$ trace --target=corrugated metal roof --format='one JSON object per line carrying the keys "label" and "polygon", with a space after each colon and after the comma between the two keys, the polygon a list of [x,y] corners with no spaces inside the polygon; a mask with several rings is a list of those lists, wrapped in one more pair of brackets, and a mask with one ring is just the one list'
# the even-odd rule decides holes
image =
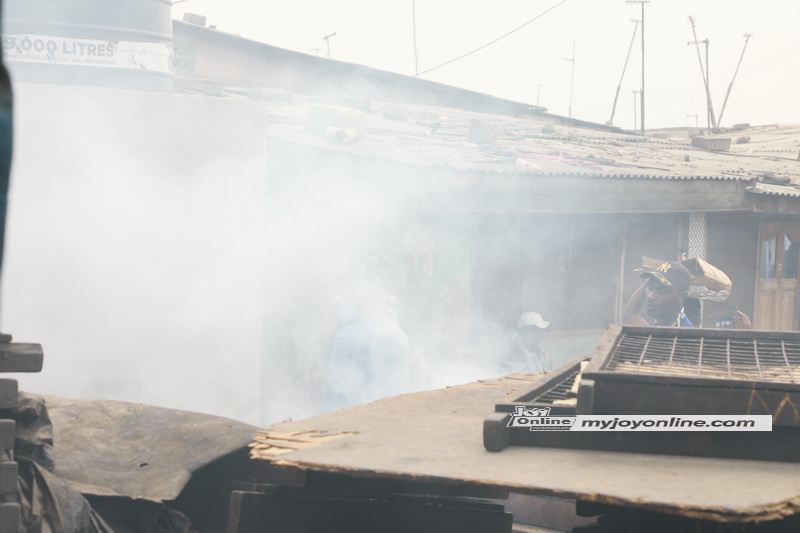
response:
{"label": "corrugated metal roof", "polygon": [[759,194],[778,196],[795,197],[800,197],[800,189],[794,186],[778,185],[761,183],[757,183],[754,185],[747,188],[748,192]]}
{"label": "corrugated metal roof", "polygon": [[[270,106],[275,120],[271,126],[278,137],[288,133],[295,140],[313,145],[323,144],[341,151],[387,158],[422,166],[441,166],[458,170],[505,175],[557,176],[576,175],[609,178],[691,180],[755,180],[764,175],[800,179],[800,161],[795,157],[800,151],[800,126],[767,126],[723,131],[715,136],[730,139],[730,149],[724,152],[707,151],[692,146],[690,136],[699,132],[692,129],[663,130],[647,137],[622,133],[554,124],[545,116],[529,115],[518,117],[484,114],[455,109],[421,105],[401,105],[370,102],[368,112],[361,111],[366,125],[358,143],[335,145],[319,136],[313,141],[305,129],[309,111],[320,103],[295,100],[290,104],[283,103]],[[477,143],[470,130],[483,130],[484,144]]]}
{"label": "corrugated metal roof", "polygon": [[727,175],[677,175],[671,174],[639,173],[614,173],[592,172],[566,172],[568,171],[554,172],[528,171],[524,170],[514,171],[483,169],[475,169],[485,174],[517,176],[548,177],[575,177],[594,178],[617,179],[641,179],[664,180],[706,180],[729,181],[751,181],[752,177],[747,177]]}

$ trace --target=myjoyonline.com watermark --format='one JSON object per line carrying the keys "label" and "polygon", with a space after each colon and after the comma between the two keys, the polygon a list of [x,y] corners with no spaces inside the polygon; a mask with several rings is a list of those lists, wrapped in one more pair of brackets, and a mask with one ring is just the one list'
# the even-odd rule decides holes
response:
{"label": "myjoyonline.com watermark", "polygon": [[511,413],[507,427],[527,429],[531,431],[772,431],[772,417],[768,415],[553,415],[549,407],[537,407],[515,406],[515,411]]}

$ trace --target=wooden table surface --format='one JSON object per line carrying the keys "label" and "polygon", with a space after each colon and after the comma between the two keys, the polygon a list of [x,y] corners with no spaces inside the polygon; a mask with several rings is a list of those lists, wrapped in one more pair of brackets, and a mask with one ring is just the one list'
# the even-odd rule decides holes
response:
{"label": "wooden table surface", "polygon": [[797,513],[800,507],[800,464],[724,459],[524,447],[510,447],[500,452],[489,452],[483,447],[482,427],[484,418],[494,412],[495,403],[510,402],[528,390],[539,376],[516,374],[438,390],[407,394],[303,420],[279,424],[259,433],[251,454],[254,459],[314,472],[345,473],[353,477],[392,479],[492,490],[502,489],[520,493],[549,495],[724,521],[747,521],[773,519]]}

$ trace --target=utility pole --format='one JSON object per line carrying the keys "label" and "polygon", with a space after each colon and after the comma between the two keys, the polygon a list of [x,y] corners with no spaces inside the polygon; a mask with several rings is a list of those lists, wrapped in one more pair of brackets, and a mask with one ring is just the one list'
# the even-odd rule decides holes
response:
{"label": "utility pole", "polygon": [[[708,132],[710,135],[711,131],[711,126],[716,127],[717,125],[713,110],[713,106],[711,100],[709,72],[709,40],[707,39],[701,41],[697,40],[695,25],[693,17],[689,17],[695,41],[686,43],[690,45],[694,44],[696,47],[701,73],[703,79],[707,97],[707,110]],[[705,44],[706,59],[705,72],[703,69],[703,65],[699,49],[699,44]]]}
{"label": "utility pole", "polygon": [[719,117],[718,123],[721,124],[722,122],[722,117],[734,82],[743,58],[749,39],[753,35],[751,34],[747,33],[743,35],[745,39],[745,43],[732,79],[728,87],[726,94]]}
{"label": "utility pole", "polygon": [[623,68],[621,76],[620,81],[616,90],[614,101],[612,107],[611,117],[607,123],[609,125],[613,125],[613,120],[618,99],[625,73],[632,49],[635,41],[635,37],[638,29],[639,21],[638,19],[631,19],[636,23],[629,48]]}
{"label": "utility pole", "polygon": [[633,89],[632,91],[633,95],[633,99],[634,107],[633,105],[634,117],[634,126],[633,131],[636,132],[638,123],[637,118],[637,112],[636,95],[640,93],[640,90]]}
{"label": "utility pole", "polygon": [[642,67],[641,71],[642,76],[640,93],[641,115],[641,134],[645,136],[645,19],[644,15],[645,11],[645,4],[649,4],[649,0],[626,0],[626,3],[631,4],[641,4],[641,33],[642,55]]}
{"label": "utility pole", "polygon": [[569,109],[569,113],[568,115],[571,119],[572,115],[573,92],[574,86],[574,78],[575,56],[575,40],[573,40],[573,44],[572,57],[570,58],[563,58],[563,59],[572,63],[571,70],[570,100]]}
{"label": "utility pole", "polygon": [[417,48],[416,23],[416,17],[415,0],[412,0],[412,18],[413,40],[414,51],[415,73],[415,77],[419,77],[418,59]]}
{"label": "utility pole", "polygon": [[330,45],[329,39],[337,35],[336,34],[335,32],[322,37],[326,43],[327,51],[327,58],[329,59],[331,58]]}
{"label": "utility pole", "polygon": [[539,84],[535,84],[536,87],[538,88],[537,93],[537,98],[536,102],[537,108],[539,105],[540,95],[542,87],[544,87],[544,86]]}

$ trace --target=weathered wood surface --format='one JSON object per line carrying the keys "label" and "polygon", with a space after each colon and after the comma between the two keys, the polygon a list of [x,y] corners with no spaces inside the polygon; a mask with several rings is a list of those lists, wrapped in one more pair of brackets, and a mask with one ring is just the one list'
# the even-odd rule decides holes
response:
{"label": "weathered wood surface", "polygon": [[20,504],[15,502],[5,502],[0,504],[0,531],[7,532],[11,532],[18,531],[21,519],[21,515]]}
{"label": "weathered wood surface", "polygon": [[18,468],[15,461],[0,461],[0,498],[16,497]]}
{"label": "weathered wood surface", "polygon": [[13,449],[16,435],[16,424],[14,420],[6,419],[0,419],[0,451],[3,451]]}
{"label": "weathered wood surface", "polygon": [[411,531],[418,533],[510,533],[512,528],[512,515],[503,511],[503,506],[481,502],[470,502],[409,496],[350,496],[283,492],[263,492],[233,491],[232,496],[227,531],[231,533],[260,533],[270,531],[279,531],[283,533],[302,533],[311,531],[404,533]]}
{"label": "weathered wood surface", "polygon": [[43,364],[43,351],[40,344],[17,343],[6,343],[0,342],[0,372],[4,373],[15,372],[40,372]]}
{"label": "weathered wood surface", "polygon": [[254,440],[250,445],[249,445],[255,454],[262,458],[274,457],[300,449],[318,445],[324,442],[348,436],[348,433],[341,433],[331,434],[316,432],[298,432],[285,433],[269,430],[259,431]]}
{"label": "weathered wood surface", "polygon": [[398,396],[304,420],[281,424],[264,432],[283,434],[351,434],[278,455],[261,455],[254,447],[253,456],[280,466],[295,466],[306,470],[349,474],[356,477],[397,479],[495,489],[502,488],[521,493],[540,494],[679,514],[690,517],[739,522],[772,519],[800,512],[800,464],[723,459],[523,447],[510,447],[500,452],[490,452],[483,447],[483,420],[493,413],[497,403],[504,403],[523,395],[537,377],[512,376],[438,390]]}
{"label": "weathered wood surface", "polygon": [[18,406],[18,382],[14,379],[6,379],[0,378],[0,409],[12,409]]}

